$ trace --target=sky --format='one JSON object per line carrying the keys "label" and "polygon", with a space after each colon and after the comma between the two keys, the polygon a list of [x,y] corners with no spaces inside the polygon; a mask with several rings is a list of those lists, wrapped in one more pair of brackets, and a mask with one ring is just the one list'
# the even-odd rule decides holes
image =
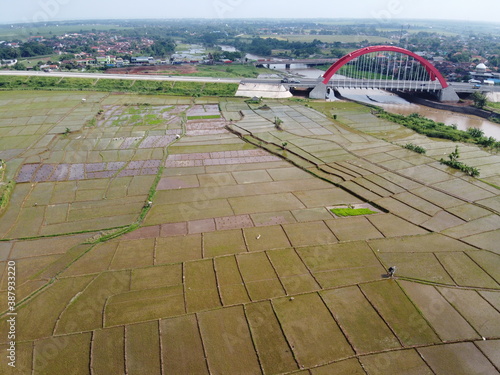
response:
{"label": "sky", "polygon": [[500,22],[500,0],[483,0],[479,3],[469,2],[462,0],[366,0],[347,1],[329,0],[164,0],[20,0],[13,2],[3,0],[0,4],[0,23],[29,23],[66,20],[95,19],[138,19],[153,18],[157,19],[180,18],[213,18],[217,19],[232,18],[354,18],[373,19],[381,21],[403,19],[443,19]]}

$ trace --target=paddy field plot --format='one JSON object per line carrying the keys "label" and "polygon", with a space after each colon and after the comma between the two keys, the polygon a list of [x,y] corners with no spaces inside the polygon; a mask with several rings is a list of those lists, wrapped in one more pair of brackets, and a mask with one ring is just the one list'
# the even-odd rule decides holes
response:
{"label": "paddy field plot", "polygon": [[[498,251],[494,245],[500,229],[495,203],[499,193],[488,184],[444,170],[432,157],[413,159],[407,150],[333,120],[317,110],[288,101],[268,101],[268,111],[250,107],[241,99],[184,98],[93,93],[27,92],[0,93],[0,158],[7,161],[6,178],[16,182],[8,207],[0,217],[0,307],[7,309],[7,261],[15,260],[18,271],[18,361],[20,372],[39,374],[92,373],[309,374],[385,374],[395,366],[401,374],[445,374],[444,362],[456,373],[493,374],[499,371],[496,353],[500,334]],[[373,207],[371,215],[335,216],[329,207]],[[0,321],[0,349],[7,349],[5,314]],[[284,120],[284,130],[278,130],[270,120],[277,116]],[[463,189],[447,189],[458,178]],[[388,277],[387,267],[396,265],[396,275]],[[0,373],[9,370],[0,362]]]}

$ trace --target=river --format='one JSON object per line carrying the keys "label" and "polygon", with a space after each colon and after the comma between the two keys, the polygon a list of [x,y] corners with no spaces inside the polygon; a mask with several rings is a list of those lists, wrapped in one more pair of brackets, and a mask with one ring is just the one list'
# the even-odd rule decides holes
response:
{"label": "river", "polygon": [[273,60],[280,60],[273,58],[267,58],[251,54],[246,54],[245,57],[249,60],[271,60],[264,63],[270,64],[270,69],[275,70],[279,72],[287,73],[300,76],[304,78],[314,79],[318,78],[325,72],[322,70],[311,67],[309,67],[305,64],[290,64],[290,68],[286,69],[286,64],[272,64]]}
{"label": "river", "polygon": [[305,64],[290,64],[290,68],[286,70],[285,64],[271,64],[270,67],[271,69],[296,75],[300,75],[301,77],[313,79],[319,78],[325,71],[311,67],[309,67]]}
{"label": "river", "polygon": [[448,125],[456,125],[459,130],[466,130],[471,127],[481,129],[487,137],[493,137],[498,140],[500,140],[500,125],[479,117],[443,110],[435,109],[415,104],[400,105],[386,104],[382,105],[378,104],[379,105],[389,112],[407,115],[414,113],[418,113],[423,116],[438,122],[442,122]]}
{"label": "river", "polygon": [[[375,103],[390,112],[406,115],[413,113],[418,113],[423,116],[438,122],[442,122],[448,125],[456,125],[457,129],[464,130],[473,127],[481,129],[487,137],[493,137],[500,141],[500,125],[479,117],[457,113],[449,111],[436,109],[414,104],[408,104],[404,105],[398,104],[385,104]],[[272,64],[272,59],[270,68],[277,71],[290,73],[302,76],[302,77],[315,79],[321,76],[325,72],[319,69],[309,67],[305,64],[291,64],[290,69],[285,69],[285,64]],[[250,60],[263,60],[267,58],[250,54],[244,56]],[[344,76],[339,76],[335,78],[341,78]],[[229,50],[228,46],[225,46]]]}

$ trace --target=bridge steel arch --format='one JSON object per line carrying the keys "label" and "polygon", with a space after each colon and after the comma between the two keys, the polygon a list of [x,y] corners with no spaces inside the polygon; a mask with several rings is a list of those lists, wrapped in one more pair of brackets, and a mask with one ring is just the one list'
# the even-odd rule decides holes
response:
{"label": "bridge steel arch", "polygon": [[372,46],[359,49],[344,56],[336,62],[327,70],[323,76],[323,83],[327,84],[336,72],[343,66],[349,62],[363,55],[375,52],[395,52],[407,55],[419,61],[425,68],[429,74],[432,81],[439,80],[443,90],[449,86],[445,79],[435,66],[431,64],[428,60],[410,51],[403,48],[385,45],[381,45],[379,46]]}

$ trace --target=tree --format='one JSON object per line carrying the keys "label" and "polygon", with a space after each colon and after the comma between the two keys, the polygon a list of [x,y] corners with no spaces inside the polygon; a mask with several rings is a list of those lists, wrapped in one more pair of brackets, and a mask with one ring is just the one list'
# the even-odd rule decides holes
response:
{"label": "tree", "polygon": [[18,62],[12,67],[16,70],[26,70],[26,66],[23,64]]}
{"label": "tree", "polygon": [[472,95],[472,99],[474,102],[474,106],[478,108],[483,109],[487,104],[487,100],[486,96],[482,93],[478,91],[477,91]]}
{"label": "tree", "polygon": [[74,59],[75,57],[75,55],[73,54],[63,54],[59,56],[59,61],[70,60]]}
{"label": "tree", "polygon": [[478,128],[477,128],[472,127],[467,129],[467,133],[471,135],[474,138],[480,138],[484,136],[484,131]]}
{"label": "tree", "polygon": [[225,51],[221,53],[222,57],[230,60],[234,61],[241,58],[242,57],[242,53],[237,51],[233,52],[231,52]]}
{"label": "tree", "polygon": [[211,32],[207,32],[200,37],[201,40],[204,45],[210,47],[216,44],[218,38],[215,34]]}
{"label": "tree", "polygon": [[209,53],[208,56],[208,58],[209,60],[218,61],[222,58],[222,53],[218,51],[214,51],[213,53]]}
{"label": "tree", "polygon": [[20,51],[21,57],[30,57],[35,56],[52,54],[54,50],[50,47],[40,43],[32,42],[28,42],[26,43],[25,43],[21,46]]}
{"label": "tree", "polygon": [[342,49],[336,48],[332,48],[331,51],[330,50],[332,56],[336,58],[339,58],[345,55],[345,53]]}
{"label": "tree", "polygon": [[448,156],[450,161],[452,162],[456,162],[460,156],[459,150],[457,145],[455,149],[452,153],[451,152]]}
{"label": "tree", "polygon": [[164,57],[174,52],[176,44],[173,40],[169,39],[159,38],[161,39],[157,39],[149,49],[149,51],[145,51],[148,53],[154,56],[159,57]]}

